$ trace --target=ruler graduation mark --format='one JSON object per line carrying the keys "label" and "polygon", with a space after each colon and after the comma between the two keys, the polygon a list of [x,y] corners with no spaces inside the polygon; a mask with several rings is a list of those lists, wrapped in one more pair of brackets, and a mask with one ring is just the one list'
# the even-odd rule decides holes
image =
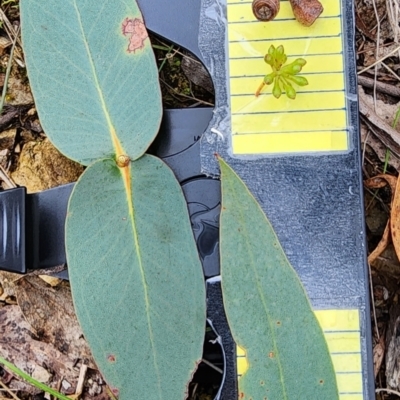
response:
{"label": "ruler graduation mark", "polygon": [[[311,27],[303,27],[294,18],[289,1],[281,1],[281,9],[275,20],[265,23],[256,20],[252,12],[251,1],[227,0],[230,96],[233,154],[262,154],[347,151],[349,147],[347,105],[345,89],[341,0],[325,0],[324,5],[324,12]],[[260,96],[256,98],[255,93],[265,74],[270,73],[270,66],[264,62],[264,57],[271,45],[278,46],[283,44],[290,63],[300,56],[308,61],[301,74],[308,79],[309,85],[298,89],[296,99],[291,101],[284,94],[278,99],[272,97],[272,87],[265,87]]]}

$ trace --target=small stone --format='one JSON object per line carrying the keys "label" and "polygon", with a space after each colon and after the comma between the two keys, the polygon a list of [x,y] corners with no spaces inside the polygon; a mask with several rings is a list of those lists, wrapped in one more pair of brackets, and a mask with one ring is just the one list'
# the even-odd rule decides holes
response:
{"label": "small stone", "polygon": [[35,107],[33,107],[29,109],[27,113],[27,116],[32,116],[36,114],[36,112],[37,112]]}
{"label": "small stone", "polygon": [[48,383],[52,375],[45,369],[42,367],[36,364],[32,373],[32,378],[42,383]]}
{"label": "small stone", "polygon": [[13,147],[15,142],[16,134],[17,132],[15,128],[14,128],[7,130],[0,133],[0,150],[9,149]]}
{"label": "small stone", "polygon": [[8,149],[3,149],[5,150],[0,150],[0,163],[5,169],[6,165],[9,153],[10,153],[10,150]]}
{"label": "small stone", "polygon": [[22,82],[22,80],[15,77],[10,77],[8,83],[8,89],[9,87],[8,93],[12,94],[11,98],[7,102],[7,104],[14,105],[27,105],[33,103],[33,97],[31,93],[29,85]]}
{"label": "small stone", "polygon": [[32,132],[28,130],[22,130],[20,134],[20,136],[23,142],[33,141],[35,138]]}
{"label": "small stone", "polygon": [[72,385],[68,382],[69,381],[64,380],[62,382],[62,387],[64,390],[65,391],[66,391],[71,388]]}
{"label": "small stone", "polygon": [[52,145],[48,139],[41,141],[31,141],[24,144],[19,158],[17,168],[11,175],[12,179],[19,185],[27,188],[28,193],[38,192],[46,189],[76,181],[83,171],[83,167],[77,163],[70,160],[64,156]]}
{"label": "small stone", "polygon": [[38,119],[35,120],[31,122],[31,127],[32,131],[37,133],[41,133],[43,130],[40,123]]}

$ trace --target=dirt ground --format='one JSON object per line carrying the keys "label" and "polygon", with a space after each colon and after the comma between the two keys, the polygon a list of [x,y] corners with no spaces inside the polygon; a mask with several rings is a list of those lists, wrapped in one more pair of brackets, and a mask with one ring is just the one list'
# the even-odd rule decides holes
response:
{"label": "dirt ground", "polygon": [[[373,306],[371,312],[377,399],[400,399],[400,338],[400,285],[400,233],[396,235],[400,225],[400,189],[396,188],[400,161],[400,49],[399,0],[356,0],[356,47],[359,85],[363,172],[365,183],[365,209]],[[0,356],[14,360],[15,364],[38,380],[52,385],[68,395],[80,395],[83,399],[100,400],[113,398],[93,361],[89,350],[83,338],[74,313],[68,282],[55,278],[42,278],[35,274],[21,278],[3,271],[0,275],[0,336],[8,340],[0,340]],[[28,82],[19,34],[19,0],[0,0],[0,86],[7,89],[0,115],[0,185],[4,190],[18,185],[26,186],[29,192],[40,191],[76,180],[83,171],[83,167],[66,159],[51,145],[41,127],[34,105]],[[159,66],[164,105],[168,108],[206,106],[213,106],[213,87],[209,76],[195,58],[182,49],[153,36],[153,46]],[[191,400],[210,400],[216,394],[221,377],[221,360],[217,354],[207,373],[198,375],[191,384]],[[43,399],[43,393],[0,367],[0,399]],[[12,42],[17,40],[14,52],[11,57]],[[12,66],[10,76],[6,79],[8,65]],[[212,339],[212,333],[208,331],[207,341]]]}

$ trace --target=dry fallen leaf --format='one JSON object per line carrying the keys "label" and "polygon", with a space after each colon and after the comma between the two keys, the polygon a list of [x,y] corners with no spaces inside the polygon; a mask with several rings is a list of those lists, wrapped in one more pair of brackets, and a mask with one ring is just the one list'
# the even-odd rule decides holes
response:
{"label": "dry fallen leaf", "polygon": [[400,184],[398,179],[394,196],[392,203],[390,222],[390,227],[392,235],[392,241],[397,255],[400,260]]}
{"label": "dry fallen leaf", "polygon": [[[381,174],[374,177],[364,181],[365,186],[371,189],[376,189],[384,187],[388,183],[390,186],[392,194],[392,204],[394,200],[394,195],[396,190],[396,186],[398,179],[391,175],[385,174]],[[373,263],[380,254],[384,251],[388,244],[390,239],[390,223],[391,219],[389,219],[387,223],[382,237],[376,248],[372,251],[368,257],[369,264]]]}
{"label": "dry fallen leaf", "polygon": [[400,327],[400,305],[395,303],[390,309],[389,313],[390,319],[387,330],[386,337],[386,369],[385,373],[386,377],[386,382],[388,387],[394,390],[400,390],[400,362],[400,337],[398,334]]}
{"label": "dry fallen leaf", "polygon": [[62,285],[55,288],[53,288],[37,276],[27,276],[17,281],[14,289],[17,300],[24,316],[33,329],[38,335],[42,341],[52,344],[60,351],[72,359],[84,359],[87,364],[92,368],[96,368],[92,358],[90,350],[85,340],[74,311],[70,289]]}
{"label": "dry fallen leaf", "polygon": [[380,338],[379,342],[374,346],[373,351],[374,375],[375,377],[376,378],[379,371],[381,367],[385,354],[385,342],[383,334]]}
{"label": "dry fallen leaf", "polygon": [[[0,309],[0,355],[24,371],[40,378],[49,380],[46,383],[54,387],[62,377],[72,384],[69,393],[73,394],[78,380],[79,368],[74,368],[74,364],[75,360],[63,354],[51,344],[49,344],[36,340],[30,329],[29,325],[25,320],[18,305],[10,305]],[[21,390],[31,393],[37,393],[37,389],[23,382],[16,379],[10,382],[8,386],[12,389]]]}

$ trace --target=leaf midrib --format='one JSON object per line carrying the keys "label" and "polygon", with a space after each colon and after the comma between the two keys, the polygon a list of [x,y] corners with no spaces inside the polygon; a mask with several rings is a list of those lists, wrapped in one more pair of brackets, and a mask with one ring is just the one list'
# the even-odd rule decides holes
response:
{"label": "leaf midrib", "polygon": [[99,81],[93,59],[83,27],[81,16],[75,0],[73,0],[74,7],[77,15],[77,18],[81,32],[82,40],[86,50],[96,88],[100,99],[102,109],[108,126],[111,139],[117,157],[121,155],[125,155],[126,153],[123,148],[116,133],[116,131],[111,119]]}

